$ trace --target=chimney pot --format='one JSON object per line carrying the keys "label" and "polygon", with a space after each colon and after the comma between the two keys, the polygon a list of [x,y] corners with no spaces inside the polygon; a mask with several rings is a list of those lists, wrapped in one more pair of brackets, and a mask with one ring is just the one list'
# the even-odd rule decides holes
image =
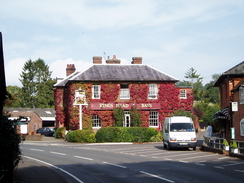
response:
{"label": "chimney pot", "polygon": [[100,56],[94,56],[93,59],[93,64],[102,64],[102,57]]}
{"label": "chimney pot", "polygon": [[131,64],[142,64],[142,57],[132,57],[132,61]]}
{"label": "chimney pot", "polygon": [[67,64],[66,72],[66,76],[68,76],[75,72],[76,70],[75,65],[73,64]]}

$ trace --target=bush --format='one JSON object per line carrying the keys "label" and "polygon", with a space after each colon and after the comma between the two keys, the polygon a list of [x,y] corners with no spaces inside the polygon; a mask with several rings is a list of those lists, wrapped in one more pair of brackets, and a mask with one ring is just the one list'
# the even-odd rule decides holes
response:
{"label": "bush", "polygon": [[55,137],[58,138],[65,138],[65,136],[66,128],[64,127],[60,127],[62,128],[57,128],[54,134]]}
{"label": "bush", "polygon": [[96,142],[95,133],[91,130],[77,130],[73,131],[69,131],[66,136],[67,141],[72,142],[83,142],[92,143]]}
{"label": "bush", "polygon": [[129,127],[131,128],[123,127],[104,127],[106,128],[101,128],[97,131],[96,136],[97,142],[149,142],[153,140],[151,139],[155,140],[158,133],[156,129],[152,128],[142,127]]}

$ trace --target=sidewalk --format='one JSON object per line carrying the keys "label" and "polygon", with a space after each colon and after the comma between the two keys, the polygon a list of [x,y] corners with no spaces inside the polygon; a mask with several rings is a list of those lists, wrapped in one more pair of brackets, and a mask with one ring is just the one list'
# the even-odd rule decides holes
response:
{"label": "sidewalk", "polygon": [[41,183],[45,182],[46,183],[50,182],[67,183],[68,181],[66,180],[58,173],[53,169],[52,168],[45,165],[37,162],[33,160],[31,160],[27,158],[22,158],[22,160],[20,161],[18,166],[15,171],[14,176],[14,182],[17,183]]}
{"label": "sidewalk", "polygon": [[[64,179],[60,174],[62,173],[55,170],[55,169],[49,166],[42,163],[38,162],[34,160],[29,159],[25,157],[22,157],[22,159],[19,163],[14,173],[14,182],[17,183],[47,183],[51,182],[56,183],[56,182],[61,183],[66,183],[70,181]],[[44,137],[44,141],[50,142],[53,141],[59,142],[63,141],[63,140],[50,137]]]}

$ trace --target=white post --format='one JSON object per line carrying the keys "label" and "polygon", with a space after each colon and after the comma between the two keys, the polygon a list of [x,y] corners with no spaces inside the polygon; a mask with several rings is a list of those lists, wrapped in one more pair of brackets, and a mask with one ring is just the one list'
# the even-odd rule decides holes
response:
{"label": "white post", "polygon": [[79,123],[80,129],[81,131],[82,129],[82,105],[79,105],[79,117],[80,125]]}

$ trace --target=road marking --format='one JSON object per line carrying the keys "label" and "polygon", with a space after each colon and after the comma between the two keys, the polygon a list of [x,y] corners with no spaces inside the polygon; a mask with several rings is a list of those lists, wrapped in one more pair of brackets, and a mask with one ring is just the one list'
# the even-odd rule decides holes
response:
{"label": "road marking", "polygon": [[228,159],[230,157],[220,157],[222,158],[217,158],[221,160],[222,159]]}
{"label": "road marking", "polygon": [[214,168],[223,169],[225,168],[221,166],[214,166]]}
{"label": "road marking", "polygon": [[38,149],[34,149],[30,148],[30,150],[37,151],[43,151],[45,150]]}
{"label": "road marking", "polygon": [[191,159],[203,157],[216,156],[216,154],[212,155],[210,155],[198,156],[194,157],[182,158],[182,160]]}
{"label": "road marking", "polygon": [[74,156],[74,157],[87,160],[93,161],[93,159],[84,157],[76,156]]}
{"label": "road marking", "polygon": [[49,153],[60,155],[65,155],[67,154],[56,152],[52,152],[52,151]]}
{"label": "road marking", "polygon": [[244,170],[234,170],[238,172],[244,173]]}
{"label": "road marking", "polygon": [[85,183],[82,181],[72,174],[68,172],[63,169],[58,167],[46,162],[42,161],[41,160],[26,156],[23,156],[23,157],[34,160],[47,165],[59,170],[65,173],[73,178],[78,182],[81,183]]}
{"label": "road marking", "polygon": [[242,164],[244,164],[244,162],[237,162],[239,163],[235,163],[223,165],[220,166],[232,166]]}
{"label": "road marking", "polygon": [[120,165],[110,163],[106,162],[102,162],[105,164],[106,164],[118,167],[123,168],[127,168],[127,167]]}
{"label": "road marking", "polygon": [[178,162],[185,163],[190,163],[187,161],[181,161],[181,160]]}
{"label": "road marking", "polygon": [[205,163],[207,161],[201,161],[199,162],[194,163],[197,165],[204,166],[206,165],[201,163]]}
{"label": "road marking", "polygon": [[139,172],[153,177],[169,182],[172,183],[176,182],[171,180],[170,180],[156,175],[142,171]]}

